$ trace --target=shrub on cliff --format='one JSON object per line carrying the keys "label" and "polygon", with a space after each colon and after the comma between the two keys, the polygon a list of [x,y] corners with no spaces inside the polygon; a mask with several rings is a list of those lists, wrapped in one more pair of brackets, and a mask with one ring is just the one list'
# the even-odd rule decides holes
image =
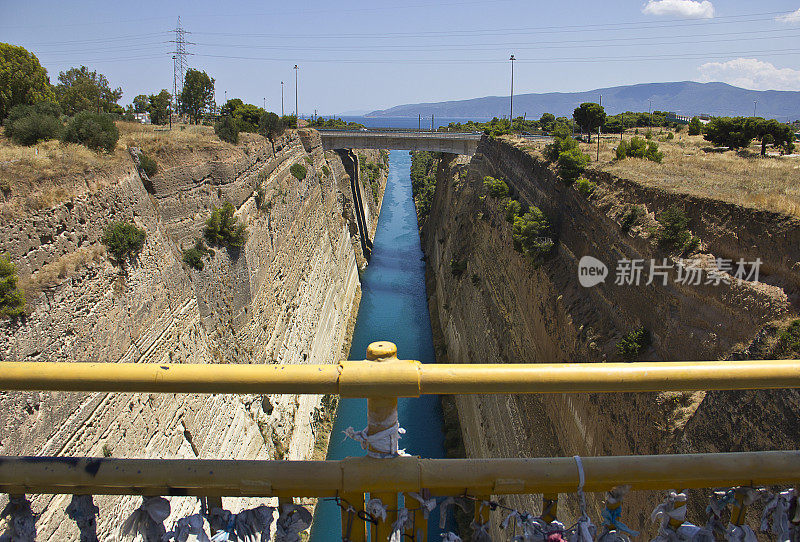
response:
{"label": "shrub on cliff", "polygon": [[119,132],[110,114],[102,114],[86,111],[82,111],[74,116],[67,124],[62,136],[62,141],[69,143],[80,143],[93,150],[104,150],[109,153],[114,151],[119,137]]}
{"label": "shrub on cliff", "polygon": [[524,215],[516,217],[513,222],[512,233],[515,249],[519,250],[529,256],[535,261],[546,255],[552,250],[554,243],[552,239],[549,235],[550,231],[550,225],[548,219],[538,207],[531,207]]}
{"label": "shrub on cliff", "polygon": [[590,161],[589,155],[582,152],[577,147],[561,152],[558,157],[558,170],[562,180],[569,184],[573,182],[584,172]]}
{"label": "shrub on cliff", "polygon": [[697,248],[699,244],[699,238],[693,237],[688,228],[690,219],[683,210],[676,205],[673,205],[658,217],[659,226],[655,233],[655,238],[662,247],[669,249],[678,249],[682,252],[688,252]]}
{"label": "shrub on cliff", "polygon": [[688,125],[688,135],[700,135],[702,132],[703,126],[698,117],[694,116],[691,120]]}
{"label": "shrub on cliff", "polygon": [[32,145],[42,140],[57,139],[63,129],[63,125],[59,119],[60,111],[58,104],[45,102],[33,105],[18,105],[12,108],[8,116],[4,121],[5,133],[14,143],[21,145]]}
{"label": "shrub on cliff", "polygon": [[579,148],[577,141],[568,135],[563,136],[565,137],[555,137],[552,143],[546,145],[543,151],[543,154],[547,160],[554,162],[558,160],[560,153]]}
{"label": "shrub on cliff", "polygon": [[151,158],[148,155],[143,154],[139,155],[140,163],[142,169],[148,177],[154,176],[158,171],[158,166],[156,162]]}
{"label": "shrub on cliff", "polygon": [[522,215],[522,206],[520,202],[511,198],[506,204],[505,208],[506,212],[506,220],[512,224],[517,217]]}
{"label": "shrub on cliff", "polygon": [[594,192],[597,186],[596,183],[592,182],[585,178],[583,176],[577,180],[575,185],[578,191],[586,197],[590,197]]}
{"label": "shrub on cliff", "polygon": [[483,182],[489,193],[493,197],[499,199],[509,196],[509,188],[506,182],[501,179],[497,179],[490,176],[484,176]]}
{"label": "shrub on cliff", "polygon": [[25,298],[24,294],[17,286],[18,279],[16,266],[12,263],[4,256],[0,256],[0,315],[7,318],[15,318],[23,314],[25,303]]}
{"label": "shrub on cliff", "polygon": [[182,261],[191,267],[197,270],[203,270],[204,266],[203,258],[207,255],[213,254],[212,250],[208,249],[202,239],[196,239],[195,246],[183,252]]}
{"label": "shrub on cliff", "polygon": [[239,130],[234,120],[231,116],[223,116],[220,121],[214,125],[215,134],[222,140],[235,145],[238,144],[239,138]]}
{"label": "shrub on cliff", "polygon": [[290,173],[297,179],[301,181],[305,179],[307,175],[307,170],[302,164],[296,163],[290,167]]}
{"label": "shrub on cliff", "polygon": [[248,234],[245,224],[238,224],[238,218],[234,216],[235,208],[231,203],[227,202],[220,208],[212,207],[212,212],[210,218],[206,221],[206,225],[204,229],[204,235],[209,244],[219,246],[225,245],[230,247],[239,248],[243,246],[246,242]]}
{"label": "shrub on cliff", "polygon": [[146,236],[145,230],[140,228],[129,222],[121,221],[110,223],[105,229],[101,241],[118,265],[123,266],[126,261],[134,257],[142,250]]}
{"label": "shrub on cliff", "polygon": [[651,340],[649,331],[642,327],[625,334],[616,345],[617,352],[624,361],[634,361],[650,346]]}
{"label": "shrub on cliff", "polygon": [[267,112],[259,119],[258,131],[261,135],[272,141],[277,137],[281,136],[286,128],[286,124],[278,115],[272,112]]}

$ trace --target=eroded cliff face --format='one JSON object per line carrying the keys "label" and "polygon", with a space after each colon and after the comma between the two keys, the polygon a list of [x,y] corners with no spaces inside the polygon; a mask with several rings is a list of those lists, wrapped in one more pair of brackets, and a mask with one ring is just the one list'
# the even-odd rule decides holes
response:
{"label": "eroded cliff face", "polygon": [[[350,182],[336,153],[323,152],[317,132],[290,133],[273,144],[255,135],[228,152],[211,155],[195,148],[148,180],[133,166],[123,178],[110,179],[106,187],[4,225],[0,249],[15,263],[28,290],[30,315],[21,322],[4,322],[0,328],[0,359],[7,361],[90,361],[112,363],[334,363],[347,354],[360,294],[358,265],[365,263],[357,230]],[[317,439],[326,442],[324,417],[335,401],[319,396],[255,396],[147,394],[5,393],[0,393],[0,454],[229,459],[311,459]],[[200,238],[212,206],[233,203],[239,221],[248,224],[248,243],[238,251],[217,246],[201,271],[182,264],[182,252]],[[106,224],[118,220],[132,221],[148,233],[143,251],[123,272],[109,261],[99,240]],[[36,496],[33,510],[42,514],[36,524],[40,539],[77,539],[75,524],[64,515],[70,496]],[[100,508],[98,532],[105,537],[141,502],[138,497],[99,497],[94,498]],[[172,498],[172,521],[198,509],[197,498]],[[370,200],[370,235],[374,234],[386,175],[379,178],[379,197]],[[307,176],[301,181],[288,171],[295,162],[306,166]],[[235,511],[250,504],[248,499],[225,499],[225,504]],[[381,157],[377,151],[359,151],[377,162]]]}
{"label": "eroded cliff face", "polygon": [[[484,139],[472,160],[452,156],[439,160],[436,189],[430,214],[421,231],[427,259],[430,310],[441,330],[441,359],[454,363],[619,362],[615,344],[630,331],[642,326],[651,332],[652,344],[638,360],[712,360],[751,355],[743,349],[772,328],[772,323],[797,313],[799,223],[786,217],[659,191],[603,175],[588,175],[598,185],[589,197],[560,180],[546,162],[509,143]],[[642,393],[523,396],[486,395],[455,397],[468,457],[586,456],[798,448],[800,433],[790,413],[800,405],[800,396],[794,389],[777,392],[725,393]],[[615,263],[623,258],[676,262],[677,256],[660,249],[650,236],[657,215],[676,203],[688,211],[693,233],[701,238],[700,258],[762,259],[760,282],[692,286],[675,284],[674,270],[666,286],[659,280],[639,286],[615,285]],[[503,202],[488,195],[482,179],[487,174],[505,180],[520,203],[539,207],[550,219],[556,243],[553,253],[538,265],[515,249]],[[649,528],[649,513],[661,496],[637,491],[626,498],[625,522],[634,527]],[[609,266],[610,278],[595,287],[585,288],[578,283],[578,260],[585,255],[597,257]],[[515,497],[500,500],[535,514],[541,510],[541,498]],[[564,518],[576,519],[576,499],[568,494],[559,506]],[[693,494],[693,512],[704,510],[708,498],[700,491]],[[633,205],[642,213],[630,229],[622,222]],[[598,518],[601,498],[590,501]],[[467,264],[463,271],[452,263]]]}

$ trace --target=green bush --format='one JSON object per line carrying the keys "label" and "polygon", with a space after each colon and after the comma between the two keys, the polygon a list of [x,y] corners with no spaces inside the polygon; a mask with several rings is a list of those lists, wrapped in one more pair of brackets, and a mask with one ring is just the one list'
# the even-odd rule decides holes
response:
{"label": "green bush", "polygon": [[248,234],[245,224],[237,224],[238,218],[234,216],[235,208],[231,203],[225,202],[221,208],[212,207],[212,212],[210,218],[206,221],[206,225],[204,229],[204,235],[209,244],[219,246],[226,245],[230,247],[239,248],[243,246],[246,242]]}
{"label": "green bush", "polygon": [[451,267],[451,272],[454,277],[459,277],[466,271],[467,267],[467,263],[464,261],[460,261],[456,259],[451,259],[450,265]]}
{"label": "green bush", "polygon": [[142,169],[148,177],[154,176],[158,171],[158,166],[156,162],[151,158],[148,155],[142,154],[139,156],[140,160],[140,164]]}
{"label": "green bush", "polygon": [[290,173],[297,179],[301,181],[305,179],[307,175],[307,170],[302,164],[296,163],[290,167]]}
{"label": "green bush", "polygon": [[33,105],[18,105],[12,108],[4,123],[5,129],[5,135],[15,143],[21,145],[32,145],[42,140],[57,139],[64,127],[59,119],[60,109],[58,105],[47,102],[43,102]]}
{"label": "green bush", "polygon": [[104,150],[109,153],[113,151],[119,138],[119,132],[111,116],[107,114],[101,114],[83,111],[74,116],[67,124],[62,136],[62,141],[69,143],[80,143],[93,150]]}
{"label": "green bush", "polygon": [[506,182],[500,179],[496,179],[490,176],[485,176],[483,180],[484,186],[488,189],[489,193],[492,197],[500,199],[509,196],[509,188]]}
{"label": "green bush", "polygon": [[327,164],[322,166],[322,172],[325,177],[327,177],[331,175],[331,171],[328,165]]}
{"label": "green bush", "polygon": [[629,206],[624,212],[621,219],[620,225],[623,232],[627,232],[632,227],[636,224],[641,214],[643,214],[641,209],[636,206]]}
{"label": "green bush", "polygon": [[560,153],[558,159],[558,167],[559,173],[564,181],[568,183],[572,183],[584,172],[590,161],[590,156],[582,152],[576,147]]}
{"label": "green bush", "polygon": [[688,135],[701,135],[703,126],[698,117],[693,117],[689,123],[688,128]]}
{"label": "green bush", "polygon": [[239,129],[231,116],[223,116],[220,121],[214,125],[215,134],[223,141],[236,145],[239,140]]}
{"label": "green bush", "polygon": [[197,270],[203,270],[204,266],[203,258],[207,255],[214,253],[209,249],[208,249],[202,239],[197,239],[194,247],[193,247],[183,252],[182,261],[191,267]]}
{"label": "green bush", "polygon": [[0,256],[0,315],[7,318],[16,318],[23,314],[25,303],[25,297],[23,292],[17,286],[18,278],[16,266],[12,263],[4,256]]}
{"label": "green bush", "polygon": [[800,354],[800,320],[795,320],[778,336],[777,349],[782,355],[795,355]]}
{"label": "green bush", "polygon": [[574,149],[579,149],[578,142],[567,134],[564,138],[556,137],[553,142],[545,146],[543,153],[546,159],[552,162],[557,161],[561,153]]}
{"label": "green bush", "polygon": [[616,348],[618,353],[625,361],[634,361],[651,345],[651,337],[649,331],[642,327],[625,334],[617,343]]}
{"label": "green bush", "polygon": [[673,140],[675,136],[674,133],[670,132],[669,132],[666,137],[667,140]]}
{"label": "green bush", "polygon": [[656,241],[663,247],[669,249],[679,249],[683,252],[691,251],[699,246],[699,239],[691,235],[688,227],[691,220],[682,209],[674,205],[662,213],[658,219],[659,227],[655,234]]}
{"label": "green bush", "polygon": [[516,218],[522,214],[522,206],[520,202],[516,200],[512,199],[507,202],[505,207],[506,213],[506,220],[512,224]]}
{"label": "green bush", "polygon": [[576,182],[576,187],[578,191],[582,194],[587,197],[591,196],[594,192],[597,186],[596,183],[590,181],[585,178],[581,177]]}
{"label": "green bush", "polygon": [[124,266],[125,262],[136,255],[142,250],[146,236],[145,230],[140,228],[129,222],[121,221],[117,221],[106,226],[101,240],[118,265]]}
{"label": "green bush", "polygon": [[548,219],[540,209],[536,207],[531,207],[525,214],[514,219],[512,230],[512,234],[516,248],[535,260],[547,254],[552,250],[554,243],[552,239],[549,235],[550,225]]}
{"label": "green bush", "polygon": [[663,158],[663,153],[658,151],[658,144],[654,141],[647,141],[638,137],[634,137],[627,143],[622,141],[616,149],[616,159],[623,160],[629,157],[646,159],[660,164]]}

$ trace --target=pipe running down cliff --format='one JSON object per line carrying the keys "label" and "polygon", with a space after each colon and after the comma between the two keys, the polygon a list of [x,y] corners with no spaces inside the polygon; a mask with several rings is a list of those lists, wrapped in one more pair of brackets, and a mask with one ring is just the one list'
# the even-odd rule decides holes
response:
{"label": "pipe running down cliff", "polygon": [[337,149],[336,153],[340,156],[341,160],[350,179],[351,192],[356,210],[356,217],[362,248],[365,257],[369,262],[373,245],[372,241],[369,236],[365,212],[361,194],[359,174],[360,172],[360,166],[358,157],[352,149]]}

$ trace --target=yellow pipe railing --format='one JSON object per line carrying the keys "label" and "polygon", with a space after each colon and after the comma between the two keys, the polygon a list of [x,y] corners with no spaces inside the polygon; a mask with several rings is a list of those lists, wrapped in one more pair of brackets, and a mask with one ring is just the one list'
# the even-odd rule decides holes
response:
{"label": "yellow pipe railing", "polygon": [[[179,495],[273,497],[330,497],[371,493],[410,493],[427,489],[437,496],[466,494],[481,495],[574,493],[580,481],[574,458],[452,459],[423,459],[407,456],[385,459],[362,457],[333,461],[210,460],[29,457],[4,457],[0,458],[0,492],[16,494],[27,493]],[[800,450],[672,455],[582,457],[586,492],[601,492],[623,484],[630,484],[633,489],[646,490],[792,484],[800,482]],[[352,502],[356,507],[364,503]]]}
{"label": "yellow pipe railing", "polygon": [[390,362],[348,361],[335,365],[149,364],[115,363],[0,362],[0,389],[26,391],[192,393],[267,394],[338,394],[345,397],[415,397],[425,394],[632,392],[767,389],[800,387],[800,362],[793,360],[686,362],[524,364],[424,364],[414,361],[395,360]]}

